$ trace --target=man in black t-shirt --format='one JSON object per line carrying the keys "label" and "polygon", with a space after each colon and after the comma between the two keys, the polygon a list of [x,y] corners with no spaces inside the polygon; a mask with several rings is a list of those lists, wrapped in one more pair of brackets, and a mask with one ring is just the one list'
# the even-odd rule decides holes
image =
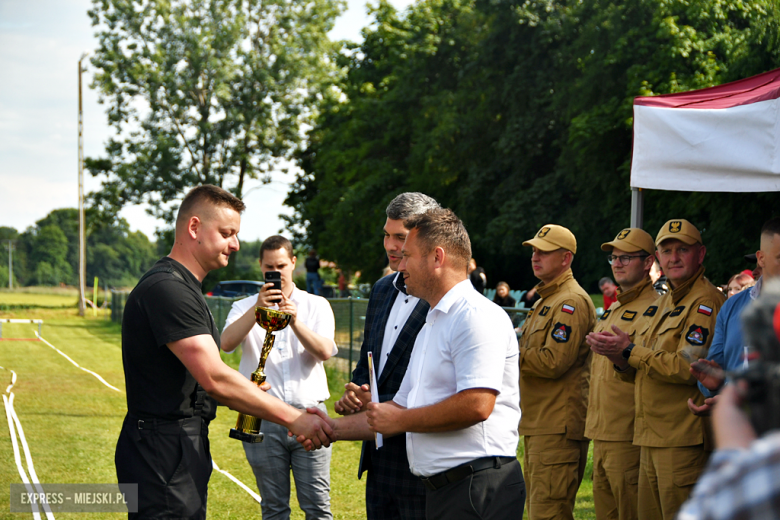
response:
{"label": "man in black t-shirt", "polygon": [[138,483],[138,513],[128,514],[132,518],[205,518],[208,481],[212,470],[208,438],[208,424],[216,415],[216,398],[233,409],[283,425],[294,433],[312,438],[316,447],[329,444],[332,430],[320,420],[260,391],[255,385],[223,363],[219,356],[219,333],[201,292],[201,282],[209,271],[226,266],[230,254],[239,249],[237,234],[244,203],[220,187],[206,185],[192,189],[183,201],[177,217],[175,242],[169,256],[162,259],[144,275],[130,295],[125,307],[122,328],[122,349],[128,411],[117,444],[115,459],[118,483]]}

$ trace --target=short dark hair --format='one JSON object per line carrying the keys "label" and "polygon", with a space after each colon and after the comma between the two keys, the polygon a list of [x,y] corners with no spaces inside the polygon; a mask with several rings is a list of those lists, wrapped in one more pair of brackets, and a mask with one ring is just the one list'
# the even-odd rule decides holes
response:
{"label": "short dark hair", "polygon": [[773,217],[764,223],[761,229],[761,235],[767,234],[768,235],[772,235],[776,234],[780,235],[780,217]]}
{"label": "short dark hair", "polygon": [[386,214],[389,219],[394,220],[406,220],[432,209],[440,208],[439,203],[429,196],[418,192],[406,192],[398,195],[389,203],[386,209]]}
{"label": "short dark hair", "polygon": [[417,235],[426,254],[434,250],[437,246],[441,246],[445,252],[456,260],[453,264],[457,266],[462,266],[465,270],[471,257],[471,247],[469,235],[461,221],[451,209],[438,208],[429,210],[424,213],[414,216],[404,221],[404,227],[410,230],[417,229]]}
{"label": "short dark hair", "polygon": [[280,235],[275,235],[265,239],[260,247],[259,258],[262,262],[264,251],[275,251],[282,248],[286,250],[290,258],[294,258],[293,247],[290,240]]}
{"label": "short dark hair", "polygon": [[179,208],[176,221],[177,226],[188,220],[193,216],[195,208],[200,204],[204,202],[214,207],[230,207],[240,214],[245,210],[246,206],[240,199],[226,190],[217,186],[207,184],[195,187],[190,190],[184,198]]}
{"label": "short dark hair", "polygon": [[601,289],[604,285],[608,283],[612,283],[614,286],[614,282],[611,278],[607,277],[604,277],[599,280],[598,285],[599,289]]}

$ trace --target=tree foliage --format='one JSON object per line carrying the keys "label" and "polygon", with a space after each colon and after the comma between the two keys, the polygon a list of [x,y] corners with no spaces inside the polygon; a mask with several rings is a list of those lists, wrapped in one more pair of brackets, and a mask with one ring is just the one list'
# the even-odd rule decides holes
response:
{"label": "tree foliage", "polygon": [[170,204],[193,186],[208,183],[228,188],[241,198],[247,179],[268,180],[268,172],[300,143],[300,126],[310,115],[310,103],[333,70],[324,58],[330,44],[326,36],[342,6],[342,0],[93,0],[93,9],[89,11],[100,44],[90,63],[97,69],[93,85],[99,92],[101,102],[108,104],[108,121],[117,133],[106,145],[106,157],[88,159],[85,163],[93,175],[104,176],[102,190],[92,195],[96,206],[113,213],[128,203],[149,202],[154,214],[171,222],[174,216]]}
{"label": "tree foliage", "polygon": [[[469,229],[475,256],[494,282],[503,278],[518,288],[536,283],[528,266],[529,251],[520,245],[546,223],[565,224],[579,238],[574,270],[591,291],[609,269],[598,246],[629,224],[629,176],[632,136],[632,103],[635,96],[687,91],[738,79],[779,66],[777,5],[770,0],[733,1],[581,0],[427,0],[413,5],[401,16],[383,1],[374,9],[374,25],[364,31],[364,43],[342,50],[339,63],[344,73],[338,94],[325,98],[306,151],[298,156],[302,170],[288,198],[300,238],[317,247],[322,255],[374,278],[385,261],[379,244],[386,202],[402,191],[424,191],[455,210]],[[756,249],[760,224],[780,209],[775,194],[740,194],[647,192],[644,225],[652,235],[668,218],[688,218],[700,227],[710,251],[706,264],[712,278],[721,281],[744,267],[741,256]]]}

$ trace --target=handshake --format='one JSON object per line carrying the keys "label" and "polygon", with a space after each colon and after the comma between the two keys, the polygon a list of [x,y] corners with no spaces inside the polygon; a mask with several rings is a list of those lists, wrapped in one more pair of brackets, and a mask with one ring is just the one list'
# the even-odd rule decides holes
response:
{"label": "handshake", "polygon": [[302,413],[291,425],[289,435],[294,437],[308,452],[329,445],[338,440],[374,440],[374,434],[393,435],[402,432],[398,418],[402,409],[393,403],[371,403],[369,385],[358,386],[353,383],[347,383],[345,395],[334,406],[335,411],[344,417],[334,419],[318,408],[307,408],[306,413]]}

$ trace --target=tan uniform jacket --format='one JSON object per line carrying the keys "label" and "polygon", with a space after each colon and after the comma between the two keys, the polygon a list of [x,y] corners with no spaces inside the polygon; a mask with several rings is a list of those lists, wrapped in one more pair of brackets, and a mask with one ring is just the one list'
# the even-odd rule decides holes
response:
{"label": "tan uniform jacket", "polygon": [[[616,375],[612,362],[606,357],[601,355],[593,355],[591,366],[590,392],[585,431],[585,436],[591,439],[607,441],[632,441],[634,434],[634,383],[623,380]],[[611,326],[615,325],[630,336],[632,342],[636,342],[636,334],[647,329],[653,310],[647,311],[659,297],[654,289],[649,275],[640,285],[628,291],[618,293],[618,300],[598,319],[594,332],[613,332]]]}
{"label": "tan uniform jacket", "polygon": [[690,363],[700,358],[705,358],[713,338],[717,313],[726,298],[703,275],[705,269],[701,268],[692,278],[657,300],[657,311],[633,349],[628,361],[631,367],[619,376],[627,381],[635,378],[635,412],[634,444],[641,446],[658,447],[679,447],[709,444],[709,423],[701,417],[693,415],[687,407],[688,397],[700,406],[705,399],[696,385],[697,381],[689,372]]}
{"label": "tan uniform jacket", "polygon": [[520,342],[520,384],[522,413],[519,429],[520,435],[534,435],[565,434],[568,439],[583,440],[588,395],[590,350],[584,339],[595,325],[595,308],[589,296],[574,279],[571,270],[567,270],[549,284],[542,283],[536,286],[541,299],[536,302],[523,326]]}

